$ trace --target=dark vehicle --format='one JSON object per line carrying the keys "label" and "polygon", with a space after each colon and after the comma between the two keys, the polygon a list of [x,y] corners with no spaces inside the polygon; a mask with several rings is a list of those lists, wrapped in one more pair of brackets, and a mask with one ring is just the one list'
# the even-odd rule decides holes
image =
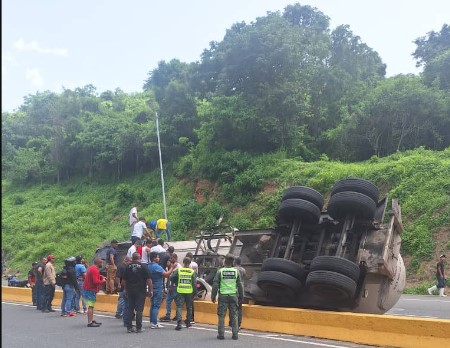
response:
{"label": "dark vehicle", "polygon": [[[278,209],[275,228],[240,231],[223,231],[218,226],[197,236],[194,241],[172,242],[180,259],[190,250],[199,266],[199,277],[203,280],[201,285],[207,294],[202,298],[207,300],[215,273],[223,264],[224,256],[228,253],[241,257],[241,265],[247,270],[244,281],[245,301],[263,305],[383,314],[396,304],[405,286],[406,272],[400,252],[402,225],[401,210],[397,200],[389,201],[388,197],[379,200],[379,189],[369,181],[357,178],[347,178],[337,182],[332,189],[326,211],[322,194],[311,188],[303,186],[294,186],[285,190]],[[106,248],[97,249],[97,254],[106,257]],[[125,252],[131,244],[126,242],[120,244]]]}
{"label": "dark vehicle", "polygon": [[363,179],[349,178],[337,182],[332,189],[327,211],[322,211],[324,200],[320,193],[308,187],[299,186],[286,189],[278,210],[277,225],[274,229],[235,232],[230,252],[235,255],[240,256],[242,265],[246,269],[245,296],[256,303],[277,306],[346,311],[381,314],[393,307],[398,300],[405,286],[406,274],[404,264],[400,252],[402,225],[400,207],[397,200],[392,200],[391,209],[385,222],[385,218],[388,202],[387,196],[379,202],[379,190],[375,185]]}

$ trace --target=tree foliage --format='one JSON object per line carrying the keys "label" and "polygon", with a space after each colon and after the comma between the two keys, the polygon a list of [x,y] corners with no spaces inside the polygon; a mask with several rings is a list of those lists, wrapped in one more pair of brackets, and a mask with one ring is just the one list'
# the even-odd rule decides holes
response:
{"label": "tree foliage", "polygon": [[[250,23],[238,22],[230,26],[221,42],[211,42],[203,52],[198,62],[186,63],[175,59],[159,62],[157,67],[149,72],[141,93],[127,94],[119,88],[98,93],[93,84],[58,93],[47,91],[26,96],[18,112],[2,114],[2,176],[17,181],[42,181],[57,182],[78,176],[87,176],[92,180],[107,178],[119,180],[125,176],[151,170],[159,165],[155,120],[158,112],[163,160],[168,163],[181,159],[183,175],[216,175],[221,179],[224,163],[244,169],[233,159],[267,153],[280,153],[310,161],[325,157],[344,161],[365,160],[375,155],[380,157],[421,146],[437,150],[450,146],[450,33],[448,24],[444,24],[440,32],[431,32],[415,41],[417,48],[413,55],[424,69],[420,76],[404,75],[385,78],[386,66],[378,54],[345,24],[330,30],[330,18],[316,8],[294,4],[286,7],[283,12],[269,12]],[[209,168],[213,162],[220,170]]]}

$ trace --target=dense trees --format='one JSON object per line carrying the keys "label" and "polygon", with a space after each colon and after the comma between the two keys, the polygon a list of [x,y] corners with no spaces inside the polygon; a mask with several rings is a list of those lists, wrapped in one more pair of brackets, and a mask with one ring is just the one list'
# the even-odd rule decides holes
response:
{"label": "dense trees", "polygon": [[297,4],[287,6],[283,13],[270,12],[250,23],[240,22],[230,26],[222,42],[211,42],[198,62],[184,63],[174,59],[168,62],[162,61],[150,72],[143,86],[144,92],[129,95],[118,89],[97,94],[96,87],[89,85],[61,93],[43,92],[27,96],[19,112],[2,114],[2,161],[3,175],[21,181],[42,181],[51,179],[57,182],[75,175],[88,175],[92,178],[111,176],[115,178],[153,168],[158,165],[154,114],[158,111],[164,160],[172,161],[183,157],[183,173],[198,175],[220,173],[207,167],[211,162],[222,168],[220,161],[211,161],[214,156],[229,158],[222,163],[239,166],[239,160],[249,155],[278,151],[307,160],[314,160],[325,154],[332,158],[346,161],[361,160],[421,146],[438,150],[450,146],[450,29],[446,23],[438,33],[431,32],[415,41],[417,48],[413,55],[424,71],[420,76],[402,75],[385,78],[386,66],[377,53],[366,44],[345,25],[330,30],[328,17],[315,8]]}

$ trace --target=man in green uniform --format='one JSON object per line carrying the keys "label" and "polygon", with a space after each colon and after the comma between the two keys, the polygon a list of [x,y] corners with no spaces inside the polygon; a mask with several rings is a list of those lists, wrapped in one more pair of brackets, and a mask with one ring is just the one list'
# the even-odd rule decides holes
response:
{"label": "man in green uniform", "polygon": [[225,266],[218,271],[214,279],[211,296],[212,302],[215,303],[217,294],[219,291],[218,302],[218,307],[217,311],[218,317],[218,334],[217,339],[224,339],[224,322],[227,309],[228,308],[230,319],[232,326],[232,338],[237,341],[238,337],[238,317],[239,301],[242,301],[243,297],[243,289],[238,270],[232,266],[234,259],[233,255],[228,254],[225,259]]}
{"label": "man in green uniform", "polygon": [[182,330],[182,309],[185,302],[186,304],[187,315],[185,322],[187,328],[192,326],[190,318],[192,318],[193,299],[197,292],[196,285],[196,276],[194,270],[189,267],[191,259],[186,256],[183,260],[183,267],[179,268],[174,272],[170,278],[170,281],[176,284],[176,288],[177,294],[175,299],[176,305],[176,314],[177,326],[174,328],[177,330]]}

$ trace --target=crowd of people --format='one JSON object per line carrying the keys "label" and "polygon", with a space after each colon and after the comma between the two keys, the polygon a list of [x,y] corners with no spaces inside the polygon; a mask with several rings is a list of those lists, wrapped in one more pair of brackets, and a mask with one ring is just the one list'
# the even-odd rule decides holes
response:
{"label": "crowd of people", "polygon": [[[94,309],[97,295],[104,284],[106,294],[118,294],[117,306],[115,317],[122,320],[128,333],[134,332],[139,333],[145,331],[142,325],[144,304],[146,297],[150,297],[150,309],[149,316],[151,329],[159,329],[164,326],[160,322],[176,321],[176,331],[182,330],[183,326],[189,329],[194,323],[194,300],[197,294],[198,265],[194,260],[193,253],[187,253],[183,260],[179,260],[173,246],[169,246],[166,251],[164,239],[158,238],[164,232],[168,241],[170,240],[170,223],[165,219],[153,220],[147,225],[145,219],[137,216],[137,205],[130,212],[130,237],[132,244],[124,258],[119,260],[117,250],[118,240],[112,240],[106,254],[106,278],[100,272],[104,261],[100,258],[95,258],[91,266],[87,267],[83,256],[65,258],[63,271],[57,276],[54,265],[56,257],[51,254],[34,263],[28,275],[28,280],[32,286],[33,305],[43,313],[55,312],[52,306],[57,281],[62,288],[61,317],[72,317],[78,314],[87,314],[87,327],[98,327],[102,324],[94,319]],[[225,266],[218,271],[214,279],[211,296],[212,303],[218,301],[218,339],[224,339],[224,319],[228,308],[233,339],[238,339],[238,333],[242,319],[243,281],[246,269],[240,267],[240,259],[228,254],[225,260]],[[165,314],[159,318],[159,312],[164,297],[166,301]],[[172,302],[176,304],[176,315],[172,317]],[[186,319],[182,319],[182,309],[186,307]]]}

